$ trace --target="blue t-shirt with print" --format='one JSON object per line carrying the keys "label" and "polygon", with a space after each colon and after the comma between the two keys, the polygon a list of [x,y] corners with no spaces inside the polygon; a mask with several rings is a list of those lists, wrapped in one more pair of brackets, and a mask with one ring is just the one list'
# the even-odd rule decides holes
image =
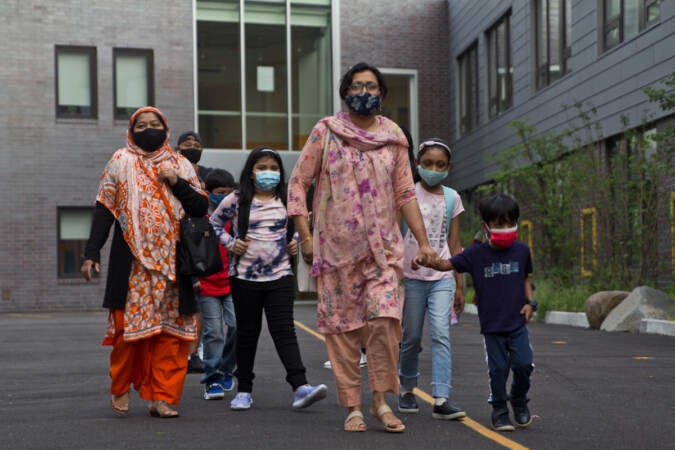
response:
{"label": "blue t-shirt with print", "polygon": [[521,241],[517,241],[507,249],[493,248],[486,242],[466,248],[463,252],[449,259],[456,271],[462,273],[469,273],[472,277],[478,300],[478,311],[481,333],[503,333],[515,330],[525,324],[525,317],[519,313],[526,301],[525,290],[525,279],[532,271],[531,253],[529,247]]}

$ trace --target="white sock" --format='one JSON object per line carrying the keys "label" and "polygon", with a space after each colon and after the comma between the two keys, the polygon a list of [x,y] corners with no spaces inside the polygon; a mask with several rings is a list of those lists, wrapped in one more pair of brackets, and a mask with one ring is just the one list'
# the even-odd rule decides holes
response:
{"label": "white sock", "polygon": [[434,402],[435,406],[439,406],[445,403],[447,400],[446,398],[436,397],[438,398],[434,398]]}
{"label": "white sock", "polygon": [[400,387],[399,392],[400,395],[404,395],[413,391],[411,390],[409,390],[403,387]]}

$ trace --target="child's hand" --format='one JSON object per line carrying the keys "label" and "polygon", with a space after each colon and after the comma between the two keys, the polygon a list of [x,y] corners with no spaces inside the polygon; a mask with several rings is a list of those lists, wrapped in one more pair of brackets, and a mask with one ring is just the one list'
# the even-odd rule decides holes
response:
{"label": "child's hand", "polygon": [[248,241],[250,241],[250,237],[246,237],[245,240],[243,240],[237,239],[232,249],[232,251],[235,255],[240,256],[246,253],[246,252],[248,248]]}
{"label": "child's hand", "polygon": [[294,256],[298,254],[298,245],[297,240],[293,239],[286,245],[286,250],[289,255]]}
{"label": "child's hand", "polygon": [[533,314],[533,308],[530,304],[526,304],[520,309],[520,314],[525,316],[526,322],[530,321]]}

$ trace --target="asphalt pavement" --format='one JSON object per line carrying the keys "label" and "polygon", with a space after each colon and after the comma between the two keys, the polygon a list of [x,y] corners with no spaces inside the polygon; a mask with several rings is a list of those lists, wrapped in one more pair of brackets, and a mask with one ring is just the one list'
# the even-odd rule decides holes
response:
{"label": "asphalt pavement", "polygon": [[[452,328],[453,402],[467,410],[468,418],[463,421],[440,421],[431,418],[430,391],[430,348],[427,340],[420,355],[419,415],[400,415],[407,427],[401,435],[385,433],[376,419],[365,417],[369,427],[366,433],[348,433],[341,430],[346,410],[337,406],[333,373],[322,365],[327,358],[324,344],[315,330],[315,305],[305,302],[296,306],[299,341],[310,384],[327,383],[330,392],[326,399],[301,412],[291,410],[292,393],[267,331],[262,333],[257,358],[252,410],[231,412],[228,404],[234,393],[228,393],[224,401],[203,401],[198,374],[188,374],[178,419],[159,419],[148,416],[146,403],[133,394],[130,415],[118,417],[109,408],[109,379],[107,371],[109,347],[100,346],[105,326],[105,313],[60,314],[0,314],[0,447],[6,449],[97,449],[102,448],[201,449],[434,449],[438,448],[467,449],[531,448],[536,449],[594,449],[675,448],[675,338],[667,336],[614,333],[539,323],[529,324],[536,366],[533,376],[530,409],[536,417],[529,428],[509,433],[493,433],[489,428],[488,382],[482,342],[476,316],[466,314]],[[364,410],[370,402],[365,369],[363,369]],[[395,410],[396,400],[392,395],[388,401]]]}

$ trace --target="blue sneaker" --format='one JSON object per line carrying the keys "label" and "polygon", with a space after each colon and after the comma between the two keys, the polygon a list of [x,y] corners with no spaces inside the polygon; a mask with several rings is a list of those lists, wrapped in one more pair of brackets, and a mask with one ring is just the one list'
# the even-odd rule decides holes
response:
{"label": "blue sneaker", "polygon": [[229,405],[232,410],[249,410],[253,402],[251,393],[243,392],[238,392]]}
{"label": "blue sneaker", "polygon": [[223,379],[219,381],[219,383],[224,391],[228,392],[232,390],[234,385],[234,381],[233,376],[229,375],[223,378]]}
{"label": "blue sneaker", "polygon": [[204,385],[203,392],[203,396],[204,400],[213,400],[220,399],[224,398],[224,392],[223,387],[218,383],[214,382],[210,383]]}
{"label": "blue sneaker", "polygon": [[297,388],[295,392],[292,407],[295,409],[300,409],[305,408],[320,400],[324,399],[327,394],[327,386],[323,384],[317,386],[313,386],[306,384]]}

